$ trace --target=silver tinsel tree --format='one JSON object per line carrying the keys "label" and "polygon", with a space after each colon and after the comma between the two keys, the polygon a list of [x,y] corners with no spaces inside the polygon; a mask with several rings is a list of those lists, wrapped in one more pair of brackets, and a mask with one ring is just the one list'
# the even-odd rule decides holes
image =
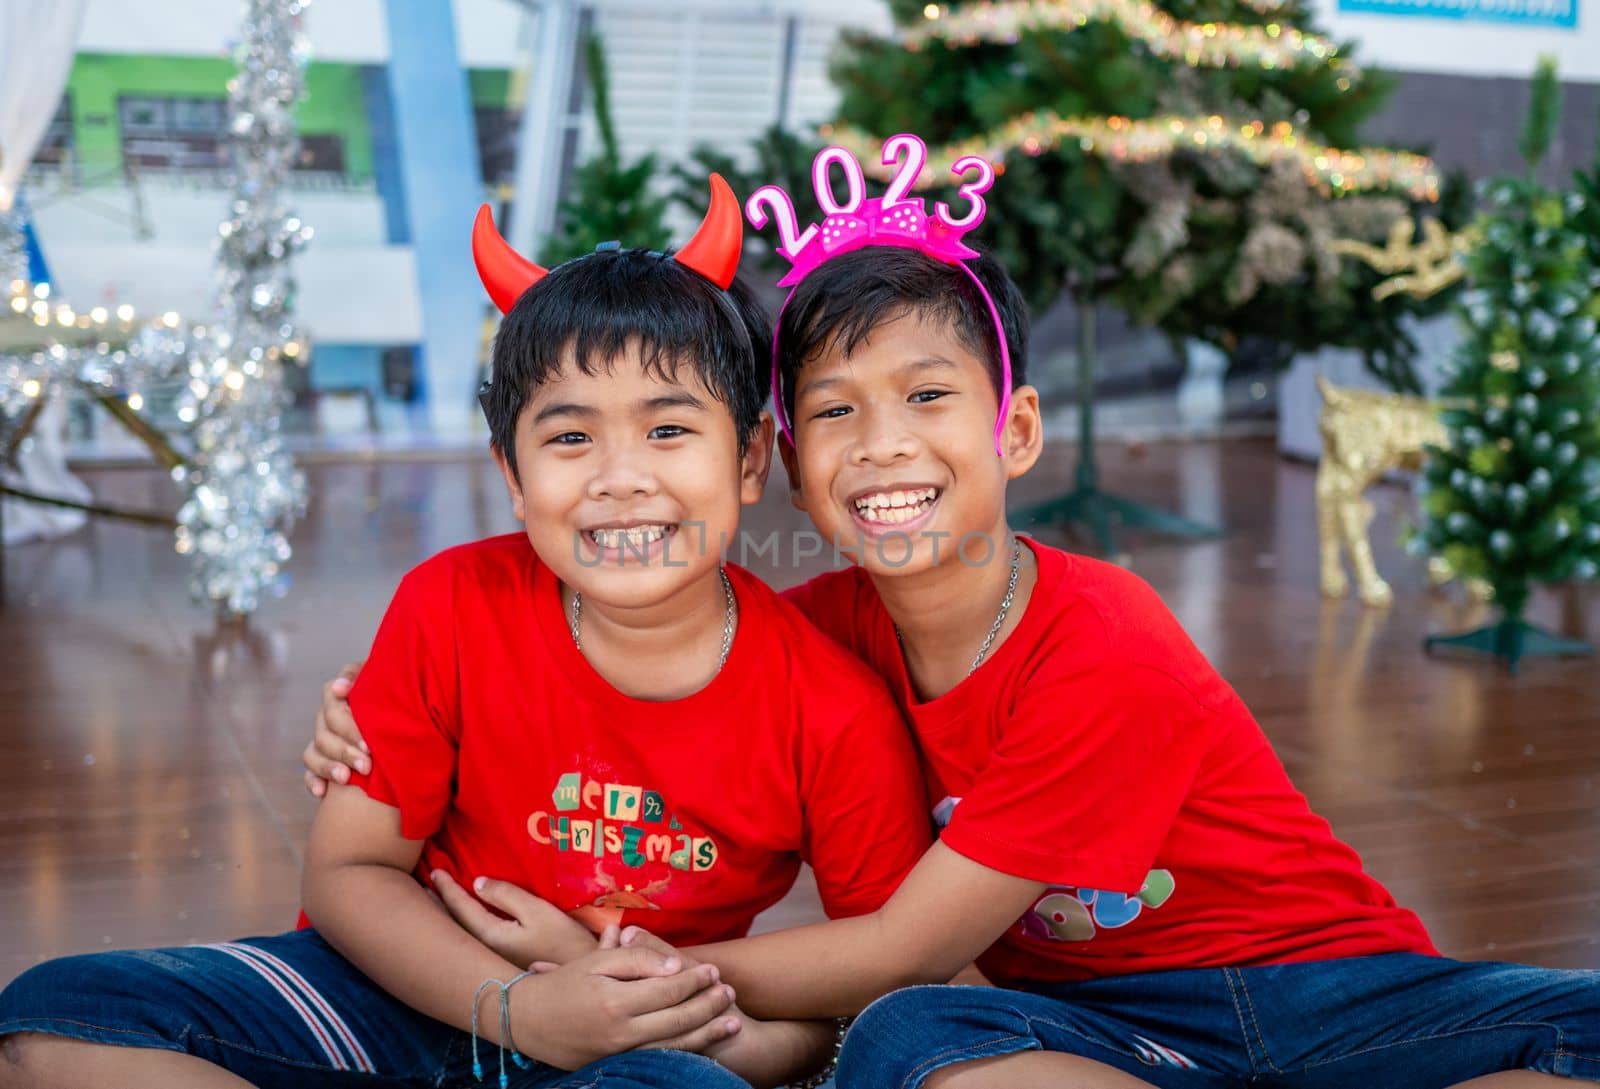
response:
{"label": "silver tinsel tree", "polygon": [[25,280],[28,274],[28,262],[22,216],[16,209],[0,210],[0,283],[8,284],[15,280]]}
{"label": "silver tinsel tree", "polygon": [[195,558],[191,587],[197,598],[214,603],[221,614],[242,615],[255,611],[263,592],[282,591],[284,565],[292,553],[286,534],[305,509],[305,481],[282,442],[279,423],[286,404],[282,369],[306,363],[306,347],[292,323],[295,283],[289,261],[313,233],[284,203],[284,187],[299,151],[293,110],[303,95],[306,46],[301,20],[310,0],[249,0],[237,56],[238,72],[229,84],[231,153],[236,186],[230,212],[219,228],[215,322],[197,339],[177,416],[192,428],[193,462],[174,471],[174,478],[189,490],[179,514],[177,549]]}

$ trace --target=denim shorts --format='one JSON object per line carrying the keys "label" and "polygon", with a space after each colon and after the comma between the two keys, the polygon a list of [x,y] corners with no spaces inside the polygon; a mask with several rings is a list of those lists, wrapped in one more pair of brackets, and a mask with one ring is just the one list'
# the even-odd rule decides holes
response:
{"label": "denim shorts", "polygon": [[[496,1045],[479,1041],[483,1077],[474,1076],[472,1036],[411,1010],[365,976],[310,929],[276,936],[194,947],[101,953],[53,960],[25,972],[0,993],[0,1037],[22,1032],[67,1037],[92,1043],[188,1053],[219,1065],[261,1089],[472,1087],[498,1087],[501,1055]],[[667,1050],[622,1053],[573,1072],[507,1057],[508,1086],[517,1089],[750,1089],[745,1081],[703,1056]]]}
{"label": "denim shorts", "polygon": [[932,1072],[952,1064],[1034,1049],[1088,1057],[1164,1089],[1439,1089],[1490,1073],[1523,1069],[1600,1082],[1600,971],[1564,971],[1498,963],[1467,963],[1423,955],[1395,954],[1274,966],[1149,973],[1021,990],[943,986],[910,988],[884,997],[862,1013],[848,1035],[838,1070],[839,1089],[917,1089]]}

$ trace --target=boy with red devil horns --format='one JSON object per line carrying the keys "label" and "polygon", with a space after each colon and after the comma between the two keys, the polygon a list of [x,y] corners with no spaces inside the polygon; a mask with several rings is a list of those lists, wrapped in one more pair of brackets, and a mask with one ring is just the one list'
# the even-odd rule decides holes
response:
{"label": "boy with red devil horns", "polygon": [[[832,1045],[832,1025],[750,1022],[714,969],[650,950],[619,948],[616,924],[625,911],[649,913],[653,930],[685,946],[738,937],[789,889],[804,858],[832,915],[860,914],[882,903],[929,843],[914,752],[884,684],[756,579],[705,545],[733,535],[741,509],[763,493],[774,428],[761,403],[770,327],[734,279],[742,231],[738,201],[715,175],[711,208],[698,234],[674,256],[608,245],[547,272],[512,252],[481,210],[472,242],[482,281],[505,316],[493,352],[493,379],[481,396],[519,532],[450,548],[411,571],[400,584],[351,698],[371,749],[369,769],[332,788],[312,826],[302,889],[308,924],[288,934],[191,948],[97,954],[48,962],[21,976],[0,997],[1,1081],[72,1086],[459,1086],[488,1076],[504,1088],[723,1089],[782,1082],[815,1066]],[[561,969],[533,976],[477,941],[430,897],[495,899],[482,875],[537,893],[565,937]]]}

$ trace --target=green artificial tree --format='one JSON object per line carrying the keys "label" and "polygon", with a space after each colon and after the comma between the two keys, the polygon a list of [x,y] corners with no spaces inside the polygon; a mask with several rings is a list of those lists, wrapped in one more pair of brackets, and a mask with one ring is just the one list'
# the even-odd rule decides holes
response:
{"label": "green artificial tree", "polygon": [[609,75],[602,39],[592,33],[584,41],[585,65],[601,143],[600,151],[576,169],[571,195],[559,206],[557,229],[541,251],[540,262],[547,266],[594,251],[596,246],[609,241],[621,241],[626,247],[664,248],[671,237],[665,222],[669,199],[652,191],[658,171],[658,160],[650,153],[628,163],[622,156],[611,111]]}
{"label": "green artificial tree", "polygon": [[[1346,267],[1325,248],[1337,236],[1380,242],[1393,220],[1437,199],[1438,176],[1426,159],[1377,151],[1350,154],[1360,123],[1382,105],[1391,81],[1351,64],[1345,48],[1316,35],[1310,6],[1291,0],[988,0],[947,3],[889,0],[900,33],[892,38],[852,35],[832,72],[842,94],[838,125],[823,130],[824,139],[852,148],[870,167],[882,137],[912,131],[929,140],[929,170],[942,173],[959,154],[976,153],[1003,164],[1004,176],[989,194],[982,241],[1003,261],[1037,309],[1069,291],[1080,314],[1079,381],[1082,456],[1075,493],[1019,514],[1024,522],[1086,521],[1109,551],[1113,521],[1179,533],[1202,532],[1204,528],[1099,490],[1092,448],[1096,304],[1110,302],[1167,331],[1231,346],[1245,336],[1271,336],[1299,349],[1351,343],[1378,360],[1407,357],[1410,343],[1395,314],[1445,305],[1398,298],[1374,307],[1372,274]],[[950,200],[951,187],[934,187],[927,195]]]}
{"label": "green artificial tree", "polygon": [[1464,297],[1465,340],[1452,361],[1443,392],[1449,447],[1430,450],[1423,487],[1423,541],[1458,574],[1488,581],[1501,616],[1493,624],[1461,635],[1429,638],[1427,648],[1462,648],[1504,658],[1514,673],[1522,657],[1591,652],[1591,646],[1544,631],[1523,620],[1531,591],[1537,584],[1594,579],[1600,568],[1600,325],[1600,265],[1596,264],[1593,198],[1600,170],[1563,195],[1537,183],[1534,174],[1551,141],[1561,106],[1554,64],[1545,60],[1535,78],[1529,115],[1520,148],[1527,165],[1525,176],[1497,179],[1486,188],[1487,210],[1479,222],[1480,239],[1467,258],[1471,289]]}

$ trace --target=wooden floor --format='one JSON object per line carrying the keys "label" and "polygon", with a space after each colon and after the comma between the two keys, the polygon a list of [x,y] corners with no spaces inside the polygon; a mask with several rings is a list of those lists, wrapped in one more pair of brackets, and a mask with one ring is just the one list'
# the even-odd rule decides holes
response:
{"label": "wooden floor", "polygon": [[[429,554],[457,542],[513,528],[502,487],[486,457],[469,460],[312,465],[313,513],[296,531],[291,594],[264,607],[249,630],[221,630],[185,596],[186,567],[163,532],[103,521],[64,541],[13,548],[6,556],[0,648],[0,983],[47,956],[119,946],[188,943],[284,929],[294,922],[301,845],[312,810],[297,769],[321,683],[345,660],[362,657],[399,575]],[[1153,584],[1256,713],[1299,786],[1403,902],[1417,909],[1447,953],[1558,966],[1600,967],[1600,670],[1595,661],[1532,661],[1516,680],[1491,663],[1428,660],[1418,648],[1425,633],[1459,629],[1480,618],[1459,593],[1426,591],[1420,565],[1392,546],[1411,501],[1404,488],[1382,490],[1373,538],[1397,601],[1387,613],[1317,597],[1312,469],[1278,460],[1269,443],[1244,442],[1105,448],[1102,470],[1110,487],[1228,527],[1220,542],[1130,541],[1129,563]],[[174,506],[171,485],[155,471],[118,470],[89,475],[102,498],[127,505]],[[1600,638],[1600,594],[1541,597],[1535,618],[1573,634]],[[1071,451],[1064,444],[1015,489],[1017,503],[1060,492],[1070,479]],[[802,524],[775,489],[746,525],[759,532]],[[777,909],[777,920],[797,919],[811,910],[803,894]],[[783,586],[812,573],[793,569],[762,572]]]}

